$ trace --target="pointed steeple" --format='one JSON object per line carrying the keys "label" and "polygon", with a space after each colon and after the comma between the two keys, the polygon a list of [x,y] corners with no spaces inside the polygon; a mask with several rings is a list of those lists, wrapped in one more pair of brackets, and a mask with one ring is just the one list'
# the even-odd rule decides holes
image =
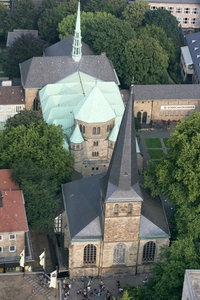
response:
{"label": "pointed steeple", "polygon": [[81,34],[80,17],[80,0],[78,3],[77,17],[76,20],[76,26],[74,35],[74,39],[72,47],[72,58],[75,60],[73,61],[79,62],[82,56],[82,51]]}
{"label": "pointed steeple", "polygon": [[122,121],[110,164],[107,173],[104,178],[104,192],[105,202],[109,198],[115,196],[117,191],[118,196],[124,194],[129,194],[129,200],[135,201],[135,197],[141,197],[140,188],[138,182],[139,178],[138,173],[137,161],[136,150],[136,143],[135,139],[136,137],[134,121],[134,115],[133,110],[134,104],[134,85],[131,85],[130,95],[129,100],[126,106]]}

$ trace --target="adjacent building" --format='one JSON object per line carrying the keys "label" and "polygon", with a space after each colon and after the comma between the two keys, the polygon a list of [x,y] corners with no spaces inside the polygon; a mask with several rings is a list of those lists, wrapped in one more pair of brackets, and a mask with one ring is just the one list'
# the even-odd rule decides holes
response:
{"label": "adjacent building", "polygon": [[11,271],[20,271],[20,254],[25,250],[25,262],[32,261],[32,251],[28,225],[26,215],[24,199],[23,193],[15,182],[12,178],[12,174],[11,170],[5,169],[1,169],[0,172],[0,272]]}
{"label": "adjacent building", "polygon": [[184,282],[183,286],[182,297],[181,299],[184,300],[196,300],[200,298],[200,270],[196,269],[195,270],[191,269],[187,269],[189,270],[185,270]]}

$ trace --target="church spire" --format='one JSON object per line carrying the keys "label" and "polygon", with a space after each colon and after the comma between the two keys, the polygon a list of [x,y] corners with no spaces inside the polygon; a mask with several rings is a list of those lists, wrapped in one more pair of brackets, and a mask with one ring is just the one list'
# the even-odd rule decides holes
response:
{"label": "church spire", "polygon": [[72,57],[76,62],[80,61],[80,60],[82,56],[82,51],[81,34],[80,17],[80,0],[78,3],[77,17],[76,20],[76,26],[74,35],[74,39],[72,47]]}
{"label": "church spire", "polygon": [[104,196],[106,201],[114,191],[122,192],[129,191],[137,189],[139,177],[138,174],[137,162],[136,149],[136,136],[135,129],[133,107],[134,109],[134,85],[131,85],[130,94],[129,100],[126,106],[120,128],[115,147],[113,153],[109,168],[104,178],[104,190]]}

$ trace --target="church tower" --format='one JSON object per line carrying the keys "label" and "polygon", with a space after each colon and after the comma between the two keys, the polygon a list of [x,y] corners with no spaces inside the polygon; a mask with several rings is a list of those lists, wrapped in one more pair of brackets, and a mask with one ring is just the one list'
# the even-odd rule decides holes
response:
{"label": "church tower", "polygon": [[134,87],[132,84],[130,94],[130,98],[127,104],[120,128],[117,140],[108,171],[104,178],[103,187],[104,187],[103,198],[104,222],[104,228],[102,248],[102,264],[101,269],[102,275],[116,275],[121,273],[126,274],[134,274],[136,271],[138,256],[138,249],[141,209],[143,199],[139,183],[139,178],[138,174],[136,150],[134,116],[133,110],[134,94]]}
{"label": "church tower", "polygon": [[79,62],[82,56],[82,51],[81,34],[80,17],[80,0],[78,3],[77,17],[76,20],[76,26],[74,36],[74,41],[72,47],[72,57],[75,62]]}

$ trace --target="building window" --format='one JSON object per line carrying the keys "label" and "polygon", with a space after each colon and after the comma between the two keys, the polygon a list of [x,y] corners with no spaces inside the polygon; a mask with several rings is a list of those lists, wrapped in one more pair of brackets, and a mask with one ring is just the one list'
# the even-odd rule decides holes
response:
{"label": "building window", "polygon": [[190,12],[190,8],[184,8],[184,12],[185,14],[189,14]]}
{"label": "building window", "polygon": [[176,13],[182,13],[182,8],[176,8]]}
{"label": "building window", "polygon": [[80,124],[80,126],[79,127],[81,132],[84,133],[85,133],[85,126]]}
{"label": "building window", "polygon": [[3,253],[3,247],[0,247],[0,253]]}
{"label": "building window", "polygon": [[97,127],[97,134],[100,134],[100,127]]}
{"label": "building window", "polygon": [[178,17],[177,16],[177,20],[180,24],[182,20],[182,19]]}
{"label": "building window", "polygon": [[3,236],[1,234],[0,236],[0,241],[4,240],[3,239]]}
{"label": "building window", "polygon": [[99,152],[92,152],[92,156],[94,157],[98,157],[99,156]]}
{"label": "building window", "polygon": [[197,19],[196,18],[192,18],[191,20],[191,24],[194,24],[192,25],[197,24]]}
{"label": "building window", "polygon": [[118,215],[119,211],[119,204],[115,204],[114,209],[114,214],[117,215]]}
{"label": "building window", "polygon": [[93,146],[98,146],[98,141],[94,141],[93,144]]}
{"label": "building window", "polygon": [[16,246],[9,246],[9,252],[15,252],[16,250]]}
{"label": "building window", "polygon": [[192,11],[193,14],[198,14],[198,8],[193,8]]}
{"label": "building window", "polygon": [[116,245],[114,249],[113,263],[116,264],[125,264],[125,255],[126,249],[124,244],[119,243],[119,244]]}
{"label": "building window", "polygon": [[174,10],[174,7],[168,7],[168,9],[172,14]]}
{"label": "building window", "polygon": [[150,9],[152,10],[156,10],[158,8],[155,6],[151,6]]}
{"label": "building window", "polygon": [[184,24],[188,24],[189,22],[189,18],[183,18],[183,22]]}
{"label": "building window", "polygon": [[144,246],[143,251],[143,258],[142,256],[143,262],[149,262],[154,261],[155,256],[155,252],[156,244],[154,242],[150,241],[151,242],[147,242]]}
{"label": "building window", "polygon": [[16,239],[16,235],[14,234],[9,234],[9,240],[15,240]]}
{"label": "building window", "polygon": [[62,232],[62,215],[61,214],[57,216],[54,220],[54,232]]}
{"label": "building window", "polygon": [[85,264],[95,264],[96,262],[96,247],[92,244],[87,244],[89,245],[85,246],[84,251],[84,257],[83,259]]}
{"label": "building window", "polygon": [[132,214],[132,204],[130,202],[128,205],[128,214]]}
{"label": "building window", "polygon": [[100,127],[93,127],[92,133],[95,135],[96,134],[100,134]]}

